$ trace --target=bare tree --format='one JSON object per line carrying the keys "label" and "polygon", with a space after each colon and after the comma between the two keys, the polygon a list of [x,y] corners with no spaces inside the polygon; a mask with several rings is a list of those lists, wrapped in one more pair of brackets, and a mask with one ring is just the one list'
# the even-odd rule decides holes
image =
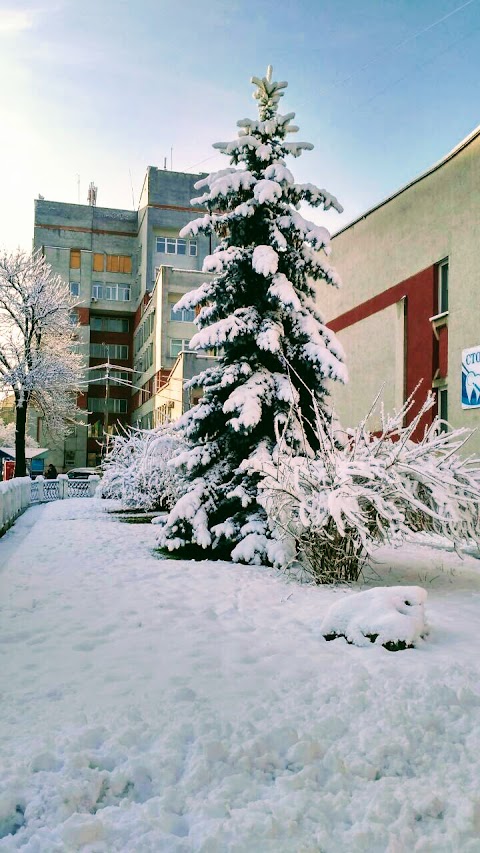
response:
{"label": "bare tree", "polygon": [[59,276],[53,275],[49,265],[40,253],[27,254],[19,250],[13,254],[0,253],[0,391],[14,392],[16,415],[15,430],[16,476],[26,476],[25,441],[27,411],[30,404],[44,415],[46,426],[52,435],[64,434],[79,412],[75,401],[83,363],[74,346],[75,329],[71,321],[72,302],[67,284]]}

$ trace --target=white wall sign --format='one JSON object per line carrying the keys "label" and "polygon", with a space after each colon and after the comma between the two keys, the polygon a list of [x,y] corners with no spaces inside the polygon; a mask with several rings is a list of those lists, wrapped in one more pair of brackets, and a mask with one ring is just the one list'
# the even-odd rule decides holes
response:
{"label": "white wall sign", "polygon": [[467,409],[480,408],[480,344],[478,346],[463,350],[462,353],[462,408]]}

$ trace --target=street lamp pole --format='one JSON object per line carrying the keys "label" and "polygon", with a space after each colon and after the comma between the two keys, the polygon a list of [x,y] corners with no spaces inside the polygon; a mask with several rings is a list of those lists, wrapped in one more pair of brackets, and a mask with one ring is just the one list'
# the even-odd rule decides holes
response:
{"label": "street lamp pole", "polygon": [[102,456],[106,455],[107,446],[108,424],[108,407],[109,397],[110,375],[109,349],[107,345],[107,361],[105,365],[105,393],[104,414],[103,433],[102,452]]}

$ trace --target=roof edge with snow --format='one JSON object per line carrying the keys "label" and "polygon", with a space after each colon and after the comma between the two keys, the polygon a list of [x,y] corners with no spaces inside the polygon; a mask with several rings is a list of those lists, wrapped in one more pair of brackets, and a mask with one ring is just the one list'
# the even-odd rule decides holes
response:
{"label": "roof edge with snow", "polygon": [[[49,452],[49,448],[43,448],[25,447],[25,458],[28,459],[37,458],[35,457],[41,456]],[[15,459],[15,447],[0,447],[0,453],[4,455],[9,456],[13,459]]]}
{"label": "roof edge with snow", "polygon": [[336,237],[370,215],[371,214],[391,201],[395,198],[439,169],[456,156],[480,135],[480,124],[466,137],[445,156],[427,170],[405,185],[400,188],[391,195],[387,197],[369,209],[333,234],[332,239]]}

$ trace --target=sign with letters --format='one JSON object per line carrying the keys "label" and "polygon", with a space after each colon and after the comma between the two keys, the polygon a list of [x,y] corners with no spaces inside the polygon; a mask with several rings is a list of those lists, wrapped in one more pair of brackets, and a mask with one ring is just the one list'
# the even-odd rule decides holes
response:
{"label": "sign with letters", "polygon": [[462,350],[462,409],[469,409],[480,408],[480,344],[478,346]]}

